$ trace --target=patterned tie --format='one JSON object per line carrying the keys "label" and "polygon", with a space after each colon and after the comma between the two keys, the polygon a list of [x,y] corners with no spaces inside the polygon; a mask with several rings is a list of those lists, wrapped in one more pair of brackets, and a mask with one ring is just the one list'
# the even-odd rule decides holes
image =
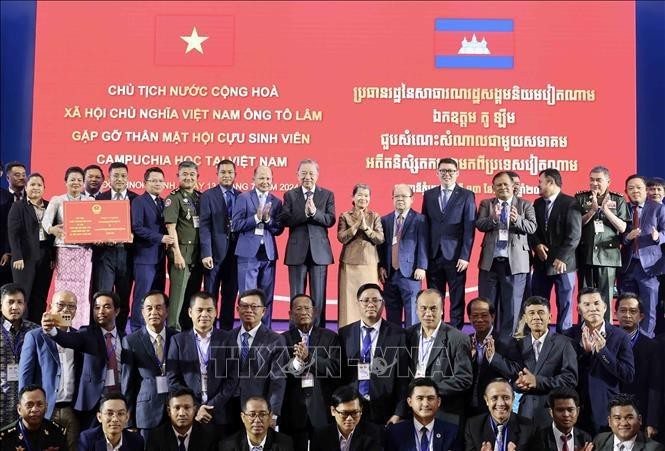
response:
{"label": "patterned tie", "polygon": [[401,239],[401,233],[403,225],[404,220],[401,214],[397,218],[394,236],[395,238],[395,242],[392,246],[391,253],[391,265],[394,270],[399,270],[399,247]]}
{"label": "patterned tie", "polygon": [[164,352],[162,340],[162,336],[158,334],[155,339],[154,350],[155,348],[155,354],[157,358],[161,363],[162,361],[164,356]]}
{"label": "patterned tie", "polygon": [[14,200],[15,202],[19,202],[22,198],[23,194],[23,191],[15,191],[14,194]]}
{"label": "patterned tie", "polygon": [[118,192],[117,191],[114,195],[114,200],[123,200],[122,198],[122,194]]}
{"label": "patterned tie", "polygon": [[618,451],[624,451],[625,449],[625,445],[623,444],[619,444],[618,447]]}
{"label": "patterned tie", "polygon": [[560,438],[562,442],[562,451],[570,451],[568,447],[568,440],[570,439],[571,435],[572,434],[563,435],[563,433],[560,437]]}
{"label": "patterned tie", "polygon": [[441,204],[441,210],[443,211],[445,210],[450,197],[451,191],[452,190],[447,189],[443,189]]}
{"label": "patterned tie", "polygon": [[550,199],[545,199],[546,211],[545,226],[545,230],[549,229],[548,228],[549,217],[551,212],[551,208],[552,202]]}
{"label": "patterned tie", "polygon": [[504,451],[502,450],[503,438],[503,433],[504,425],[502,424],[497,424],[497,431],[495,444],[494,449],[494,451]]}
{"label": "patterned tie", "polygon": [[[361,353],[361,357],[362,363],[370,363],[371,359],[371,349],[372,341],[371,334],[372,328],[363,326],[365,333],[362,343]],[[359,382],[358,388],[360,393],[364,397],[369,396],[370,380],[363,380]]]}
{"label": "patterned tie", "polygon": [[[640,222],[639,205],[633,205],[633,210],[632,231],[640,227]],[[633,241],[633,255],[639,257],[639,241],[637,236]]]}
{"label": "patterned tie", "polygon": [[247,361],[249,354],[250,347],[249,344],[248,339],[250,336],[249,332],[245,332],[242,334],[241,343],[241,363],[243,363]]}
{"label": "patterned tie", "polygon": [[232,217],[234,202],[234,197],[231,190],[230,189],[226,191],[225,190],[224,196],[225,194],[225,200],[227,208],[227,217],[230,218]]}
{"label": "patterned tie", "polygon": [[[499,228],[502,230],[508,230],[508,206],[509,204],[505,201],[503,201],[499,219],[500,221]],[[507,246],[507,241],[501,240],[497,240],[497,245],[496,243],[497,248],[501,249],[505,249]]]}
{"label": "patterned tie", "polygon": [[107,369],[113,370],[114,376],[114,385],[109,387],[109,389],[117,389],[119,386],[119,375],[117,357],[116,357],[113,334],[108,331],[105,335],[105,340],[107,356]]}
{"label": "patterned tie", "polygon": [[424,425],[421,429],[421,434],[420,447],[420,451],[429,451],[429,440],[427,434],[427,429]]}
{"label": "patterned tie", "polygon": [[536,362],[538,361],[541,348],[541,342],[539,341],[535,341],[533,344],[534,353]]}
{"label": "patterned tie", "polygon": [[179,444],[178,447],[178,451],[186,451],[185,442],[185,441],[187,437],[186,435],[178,435]]}

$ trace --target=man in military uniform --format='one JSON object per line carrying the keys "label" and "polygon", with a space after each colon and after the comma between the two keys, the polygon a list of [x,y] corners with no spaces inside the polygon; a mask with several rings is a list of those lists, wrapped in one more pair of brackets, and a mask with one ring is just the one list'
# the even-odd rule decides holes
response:
{"label": "man in military uniform", "polygon": [[47,408],[45,391],[39,385],[26,385],[19,393],[19,403],[17,407],[19,415],[19,419],[7,425],[0,430],[0,442],[2,442],[2,450],[39,450],[68,451],[68,447],[63,429],[59,425],[44,418]]}
{"label": "man in military uniform", "polygon": [[196,190],[198,175],[198,167],[193,161],[184,161],[179,164],[178,169],[179,188],[171,192],[165,201],[164,220],[169,235],[175,240],[175,244],[168,249],[167,253],[169,261],[168,267],[170,282],[170,301],[168,319],[168,325],[178,330],[191,329],[191,319],[187,318],[187,309],[182,309],[185,299],[189,299],[193,293],[200,291],[202,282],[202,272],[199,247],[199,230],[200,192]]}
{"label": "man in military uniform", "polygon": [[582,226],[582,237],[577,250],[578,270],[578,277],[580,288],[588,288],[593,287],[599,290],[606,305],[605,320],[611,322],[611,301],[613,297],[616,269],[621,267],[620,236],[625,230],[629,214],[628,208],[622,194],[609,191],[610,177],[609,170],[601,165],[591,169],[589,176],[590,184],[590,190],[580,191],[574,196],[583,209]]}

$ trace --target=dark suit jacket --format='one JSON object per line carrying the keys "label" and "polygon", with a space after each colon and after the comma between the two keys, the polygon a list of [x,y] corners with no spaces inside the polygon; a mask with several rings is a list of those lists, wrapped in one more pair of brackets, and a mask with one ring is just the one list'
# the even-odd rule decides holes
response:
{"label": "dark suit jacket", "polygon": [[163,213],[159,211],[157,206],[148,192],[145,193],[135,198],[131,205],[131,210],[132,232],[134,235],[133,246],[133,251],[134,263],[141,264],[157,264],[164,261],[165,257],[165,248],[161,241],[163,237],[167,233],[163,218]]}
{"label": "dark suit jacket", "polygon": [[[441,322],[439,330],[432,346],[426,368],[426,376],[431,378],[438,385],[438,390],[442,398],[439,418],[457,424],[464,411],[467,392],[472,386],[473,380],[472,364],[470,358],[470,338],[446,323]],[[411,374],[416,374],[419,356],[419,348],[421,333],[421,324],[419,323],[407,328],[407,338],[411,359],[410,366]]]}
{"label": "dark suit jacket", "polygon": [[663,362],[658,358],[658,343],[639,332],[632,349],[634,357],[635,369],[635,376],[632,383],[620,383],[620,392],[635,395],[643,417],[643,425],[658,428],[661,416],[665,414],[663,403],[662,387],[664,375],[662,371]]}
{"label": "dark suit jacket", "polygon": [[264,224],[264,235],[260,236],[254,233],[257,225],[255,218],[256,213],[259,206],[259,200],[255,189],[238,196],[233,213],[233,230],[239,234],[235,252],[235,255],[250,258],[256,257],[262,241],[271,240],[273,247],[265,246],[266,252],[268,259],[272,261],[277,260],[278,256],[277,248],[275,237],[280,235],[284,229],[278,218],[282,210],[282,202],[270,192],[266,200],[266,204],[271,202],[270,221]]}
{"label": "dark suit jacket", "polygon": [[[354,431],[349,449],[349,451],[383,451],[383,434],[381,428],[371,423],[361,420]],[[314,451],[340,451],[339,440],[339,432],[336,424],[332,424],[315,430],[311,436],[310,445],[310,449]]]}
{"label": "dark suit jacket", "polygon": [[[533,450],[537,449],[538,443],[537,430],[530,419],[519,416],[512,413],[507,423],[508,433],[506,443],[513,442],[519,451],[524,450]],[[472,418],[467,421],[465,433],[465,451],[480,451],[483,442],[490,442],[494,448],[496,436],[491,424],[489,414],[483,414]]]}
{"label": "dark suit jacket", "polygon": [[[665,446],[659,443],[647,438],[641,433],[639,433],[632,451],[665,451]],[[593,442],[594,446],[594,451],[613,451],[614,449],[613,445],[614,441],[613,434],[612,432],[606,432],[600,434],[595,437]]]}
{"label": "dark suit jacket", "polygon": [[576,250],[581,238],[581,208],[575,198],[560,192],[553,203],[548,221],[546,221],[546,205],[543,198],[535,199],[534,206],[538,226],[535,233],[529,236],[529,244],[534,251],[537,245],[543,244],[549,248],[547,260],[543,263],[537,256],[533,260],[534,268],[548,275],[556,275],[556,271],[553,266],[554,259],[558,259],[566,264],[566,272],[572,272],[576,270]]}
{"label": "dark suit jacket", "polygon": [[[420,446],[416,446],[415,431],[414,421],[410,420],[406,420],[389,426],[386,433],[385,448],[386,451],[420,451]],[[433,442],[432,451],[447,451],[454,448],[457,438],[459,428],[455,425],[435,418],[435,421],[432,438]]]}
{"label": "dark suit jacket", "polygon": [[[124,388],[130,415],[128,426],[143,429],[149,429],[157,427],[162,421],[164,417],[164,408],[168,397],[167,393],[158,394],[156,378],[162,375],[162,370],[159,365],[150,336],[145,325],[141,328],[123,339],[123,354],[125,358],[122,369],[122,384]],[[171,337],[178,333],[174,329],[166,328],[166,340],[164,344],[164,356],[168,356],[168,348]]]}
{"label": "dark suit jacket", "polygon": [[[178,451],[179,442],[170,421],[150,431],[147,441],[146,447],[146,451]],[[204,425],[194,421],[190,438],[188,449],[192,451],[216,451],[218,443],[215,439],[215,433],[212,425]]]}
{"label": "dark suit jacket", "polygon": [[[637,237],[639,249],[639,258],[643,268],[649,275],[658,275],[665,272],[665,258],[664,260],[661,246],[665,243],[665,206],[649,199],[647,199],[640,213],[639,219],[641,234]],[[627,269],[631,259],[633,243],[635,241],[627,241],[624,236],[622,250],[622,265],[624,270]],[[654,226],[659,232],[659,238],[656,243],[651,236],[651,231]],[[626,234],[632,229],[631,224],[627,225]],[[632,217],[632,207],[629,205],[631,209],[631,219]]]}
{"label": "dark suit jacket", "polygon": [[[83,327],[79,331],[65,332],[59,330],[52,340],[64,347],[73,349],[83,354],[83,361],[77,396],[74,408],[80,411],[88,411],[95,408],[102,395],[106,376],[105,372],[108,360],[103,330],[95,322],[89,326]],[[124,331],[118,330],[118,335],[121,340],[124,336]],[[121,380],[115,382],[121,385]]]}
{"label": "dark suit jacket", "polygon": [[[557,447],[551,423],[551,421],[549,426],[541,428],[537,433],[539,446],[538,450],[545,451],[556,451]],[[588,443],[592,442],[592,437],[586,432],[576,427],[572,430],[574,442],[575,450],[569,450],[574,451]]]}
{"label": "dark suit jacket", "polygon": [[[288,362],[288,353],[285,347],[284,337],[269,329],[265,325],[261,324],[251,344],[248,361],[241,364],[240,352],[237,342],[237,338],[242,327],[233,329],[226,337],[225,343],[228,354],[227,372],[222,389],[222,403],[226,403],[229,399],[233,398],[237,388],[239,388],[241,406],[250,396],[261,396],[269,401],[273,414],[280,416],[282,412],[282,406],[286,384],[286,379],[283,372]],[[239,412],[229,412],[233,415],[239,415]]]}
{"label": "dark suit jacket", "polygon": [[[78,446],[78,451],[105,451],[107,450],[105,437],[101,426],[96,427],[81,432],[79,439]],[[122,446],[120,447],[120,451],[143,451],[144,447],[144,441],[142,436],[138,433],[125,430],[122,433]]]}
{"label": "dark suit jacket", "polygon": [[[484,391],[489,382],[496,378],[503,377],[499,371],[490,365],[485,356],[479,365],[477,357],[471,359],[473,374],[473,383],[471,391],[469,394],[471,401],[475,398],[476,406],[472,406],[472,401],[468,402],[468,408],[469,416],[474,416],[478,414],[487,412],[487,408],[484,399]],[[494,340],[496,353],[503,353],[507,348],[507,344],[498,335],[493,329],[491,335]],[[471,339],[475,333],[468,336]]]}
{"label": "dark suit jacket", "polygon": [[444,212],[441,211],[439,200],[441,195],[441,190],[440,186],[425,191],[423,199],[422,212],[426,219],[429,230],[429,256],[432,260],[440,250],[445,261],[450,262],[456,262],[459,258],[469,262],[474,239],[476,210],[474,192],[456,185],[451,194]]}
{"label": "dark suit jacket", "polygon": [[334,200],[334,194],[330,191],[317,185],[313,195],[313,199],[316,209],[316,214],[310,218],[305,215],[305,198],[301,185],[289,191],[284,194],[284,204],[279,220],[282,225],[289,228],[289,235],[286,247],[286,253],[284,261],[285,265],[304,265],[309,250],[315,265],[328,265],[334,262],[328,235],[328,229],[334,225],[336,220]]}
{"label": "dark suit jacket", "polygon": [[[38,220],[33,206],[24,199],[19,202],[14,202],[11,206],[7,221],[7,227],[10,251],[12,255],[12,262],[19,260],[30,261],[38,260],[40,256],[40,246],[39,231],[42,225]],[[46,233],[47,241],[52,245],[55,236]],[[44,200],[44,208],[48,206],[48,201]]]}
{"label": "dark suit jacket", "polygon": [[578,377],[578,366],[577,357],[569,337],[549,331],[546,336],[537,362],[536,363],[531,334],[521,339],[512,339],[506,354],[496,352],[490,365],[499,371],[503,377],[509,380],[516,380],[520,371],[525,367],[536,376],[537,387],[523,394],[520,400],[519,414],[525,417],[533,419],[537,426],[542,427],[552,422],[552,418],[547,411],[546,404],[549,393],[553,388],[560,387],[576,388]]}
{"label": "dark suit jacket", "polygon": [[[271,428],[269,428],[263,451],[293,451],[293,443],[291,438],[287,435],[276,432]],[[222,441],[219,446],[219,451],[250,451],[245,430],[243,429],[230,437]]]}
{"label": "dark suit jacket", "polygon": [[12,194],[7,190],[0,187],[0,225],[2,225],[2,230],[0,230],[0,256],[6,253],[10,253],[10,246],[8,236],[8,232],[7,223],[10,209],[14,200]]}
{"label": "dark suit jacket", "polygon": [[[412,278],[415,270],[420,269],[426,270],[428,268],[427,249],[427,226],[425,217],[411,209],[409,209],[404,220],[401,233],[399,249],[399,266],[402,276],[408,278]],[[379,267],[384,268],[389,274],[392,267],[392,238],[394,234],[395,218],[395,213],[394,211],[380,218],[385,237],[384,242],[378,245],[379,261]]]}
{"label": "dark suit jacket", "polygon": [[[199,235],[201,254],[201,258],[208,257],[212,257],[215,264],[221,263],[226,256],[229,246],[229,237],[231,233],[231,219],[228,215],[228,211],[224,195],[220,186],[216,186],[205,191],[200,198],[200,220]],[[235,199],[240,193],[238,190],[232,189]]]}
{"label": "dark suit jacket", "polygon": [[[325,426],[331,422],[330,411],[329,407],[332,393],[338,384],[341,372],[341,360],[339,339],[334,332],[324,328],[315,327],[311,330],[308,345],[308,349],[310,353],[307,370],[301,370],[299,374],[287,373],[283,411],[290,413],[282,417],[280,425],[285,432],[306,427],[308,417],[311,424],[315,428]],[[297,328],[293,327],[282,334],[289,350],[289,358],[293,360],[293,347],[295,343],[301,342],[300,334]],[[308,388],[301,388],[302,379],[300,375],[309,372],[314,375],[314,387]]]}
{"label": "dark suit jacket", "polygon": [[[197,403],[202,403],[202,388],[199,355],[194,331],[190,330],[172,336],[169,344],[166,370],[170,390],[186,387],[191,389],[195,395]],[[227,363],[227,355],[224,345],[229,332],[219,329],[212,332],[209,348],[209,358],[207,366],[207,394],[208,398],[205,404],[214,406],[214,424],[225,424],[227,420],[226,403],[222,399],[221,391]]]}
{"label": "dark suit jacket", "polygon": [[[370,382],[370,395],[369,410],[364,413],[366,420],[383,425],[394,414],[404,419],[406,412],[406,407],[403,401],[406,397],[408,382],[408,358],[406,352],[406,335],[404,330],[382,319],[372,360],[375,370],[380,370],[385,362],[386,368],[386,374],[379,374],[380,371],[372,371]],[[344,382],[357,387],[358,383],[357,365],[361,360],[361,329],[361,322],[357,321],[339,329],[339,337],[342,348],[342,374]]]}
{"label": "dark suit jacket", "polygon": [[591,413],[595,428],[607,425],[607,407],[609,400],[620,392],[620,383],[628,383],[633,380],[635,372],[633,353],[630,344],[629,336],[619,328],[605,323],[606,333],[606,346],[598,353],[586,353],[581,346],[581,340],[582,330],[579,324],[563,332],[566,336],[570,337],[577,354],[578,362],[578,391],[584,408]]}

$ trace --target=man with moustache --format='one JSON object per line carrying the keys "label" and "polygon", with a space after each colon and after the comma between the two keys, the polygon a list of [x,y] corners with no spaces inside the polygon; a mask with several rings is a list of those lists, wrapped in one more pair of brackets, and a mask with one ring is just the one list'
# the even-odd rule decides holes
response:
{"label": "man with moustache", "polygon": [[422,281],[425,277],[428,263],[427,258],[427,226],[424,216],[416,212],[411,208],[413,201],[413,191],[407,184],[396,184],[393,190],[393,203],[395,211],[381,218],[381,222],[386,240],[378,246],[379,260],[379,278],[384,287],[384,294],[386,302],[386,320],[400,326],[402,325],[402,313],[404,313],[404,323],[406,327],[410,327],[417,322],[416,303],[416,296],[421,287]]}
{"label": "man with moustache", "polygon": [[201,196],[200,226],[199,231],[200,238],[201,260],[204,270],[204,289],[218,298],[221,289],[221,305],[219,309],[219,318],[221,329],[232,330],[234,321],[234,307],[238,289],[237,266],[235,254],[237,235],[232,228],[232,217],[235,207],[236,199],[240,192],[233,187],[236,176],[236,167],[234,162],[224,158],[217,165],[218,186],[206,190]]}
{"label": "man with moustache", "polygon": [[[12,282],[11,259],[11,251],[8,236],[8,218],[10,209],[13,203],[18,201],[25,200],[26,195],[25,190],[26,180],[26,168],[24,164],[18,161],[14,161],[7,164],[5,171],[9,189],[0,188],[0,226],[2,226],[0,233],[0,286]],[[0,176],[3,169],[0,161]]]}
{"label": "man with moustache", "polygon": [[579,397],[576,391],[572,388],[558,387],[551,391],[548,397],[548,410],[552,420],[550,425],[541,429],[538,433],[541,449],[543,451],[591,451],[592,447],[591,443],[592,437],[586,432],[576,427],[575,428],[580,411],[579,402]]}
{"label": "man with moustache", "polygon": [[293,451],[293,446],[291,438],[287,435],[275,431],[271,426],[271,422],[272,412],[269,404],[266,399],[260,396],[252,396],[247,399],[240,414],[243,423],[244,429],[225,440],[220,445],[220,449],[226,451]]}
{"label": "man with moustache", "polygon": [[84,168],[84,189],[85,195],[96,200],[101,193],[101,189],[104,181],[104,175],[102,170],[100,166],[93,164],[94,165],[89,165]]}
{"label": "man with moustache", "polygon": [[137,428],[146,441],[150,430],[164,422],[163,407],[166,402],[168,393],[168,383],[166,375],[166,358],[171,337],[178,332],[165,326],[168,310],[169,299],[162,291],[149,291],[142,301],[142,310],[145,326],[123,339],[123,353],[124,363],[122,367],[122,384],[127,401],[129,416],[128,427]]}
{"label": "man with moustache", "polygon": [[340,374],[340,348],[338,336],[332,331],[324,328],[313,326],[313,319],[317,316],[312,299],[308,295],[302,294],[292,298],[289,315],[293,326],[282,335],[285,339],[290,359],[285,372],[287,377],[283,408],[290,415],[284,415],[280,425],[281,431],[292,437],[295,451],[306,451],[313,430],[329,424],[331,419],[328,409],[330,398],[337,385]]}
{"label": "man with moustache", "polygon": [[121,393],[109,393],[101,399],[97,415],[97,419],[100,425],[87,430],[81,433],[78,445],[78,451],[96,451],[101,450],[134,451],[143,451],[144,447],[144,441],[140,434],[125,429],[129,415],[125,398]]}
{"label": "man with moustache", "polygon": [[238,290],[243,292],[251,288],[260,288],[266,293],[266,310],[262,320],[267,327],[271,327],[275,279],[278,254],[275,237],[280,235],[284,229],[278,219],[282,210],[282,202],[270,192],[272,185],[272,170],[266,166],[258,166],[254,172],[253,178],[255,189],[239,195],[234,209],[232,223],[233,230],[239,234],[235,253],[237,258],[238,272]]}
{"label": "man with moustache", "polygon": [[[43,388],[46,394],[46,408],[45,417],[59,424],[65,429],[67,443],[70,449],[75,449],[80,430],[80,426],[78,418],[74,411],[74,402],[76,397],[83,356],[71,349],[64,348],[53,341],[51,337],[43,333],[41,328],[36,328],[26,334],[22,349],[22,357],[19,364],[19,390],[31,385],[37,385]],[[58,328],[66,332],[77,331],[67,325],[75,315],[77,307],[77,300],[75,294],[70,291],[63,290],[53,294],[48,312],[50,316],[56,315],[64,321],[58,321]]]}

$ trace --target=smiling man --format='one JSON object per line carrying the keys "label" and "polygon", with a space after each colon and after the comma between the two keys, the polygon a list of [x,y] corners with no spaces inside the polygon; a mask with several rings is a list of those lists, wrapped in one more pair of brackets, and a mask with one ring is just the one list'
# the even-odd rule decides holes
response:
{"label": "smiling man", "polygon": [[548,400],[548,410],[552,419],[551,424],[543,428],[539,431],[539,436],[543,451],[572,451],[577,450],[586,451],[590,444],[592,438],[587,432],[575,427],[580,413],[579,401],[579,397],[576,391],[570,388],[559,387],[552,390],[549,395]]}
{"label": "smiling man", "polygon": [[102,449],[117,451],[143,451],[144,447],[144,441],[140,434],[125,429],[129,415],[125,398],[121,393],[112,393],[104,396],[100,402],[99,410],[97,413],[97,419],[101,426],[94,427],[82,432],[78,445],[78,451],[96,451]]}
{"label": "smiling man", "polygon": [[262,396],[252,396],[246,400],[240,415],[243,423],[244,429],[238,432],[224,441],[220,445],[220,449],[227,451],[243,451],[248,450],[275,451],[293,451],[292,439],[286,435],[275,431],[271,426],[272,413],[269,403]]}

